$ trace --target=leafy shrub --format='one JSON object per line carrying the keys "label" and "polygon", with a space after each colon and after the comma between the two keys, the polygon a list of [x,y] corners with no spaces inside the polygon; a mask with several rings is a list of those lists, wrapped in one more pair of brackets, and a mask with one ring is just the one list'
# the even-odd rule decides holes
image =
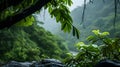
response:
{"label": "leafy shrub", "polygon": [[[92,33],[93,31],[94,35],[88,37],[87,39],[89,42],[89,43],[87,46],[86,44],[82,42],[78,42],[76,45],[78,51],[79,51],[77,55],[73,56],[71,53],[67,53],[69,54],[69,57],[65,59],[65,62],[68,67],[93,67],[99,60],[106,59],[116,60],[120,60],[120,55],[119,57],[120,51],[120,41],[119,41],[120,39],[118,38],[110,38],[108,37],[109,33],[110,32],[104,32],[102,33],[98,30],[93,30]],[[95,45],[98,44],[100,45]]]}

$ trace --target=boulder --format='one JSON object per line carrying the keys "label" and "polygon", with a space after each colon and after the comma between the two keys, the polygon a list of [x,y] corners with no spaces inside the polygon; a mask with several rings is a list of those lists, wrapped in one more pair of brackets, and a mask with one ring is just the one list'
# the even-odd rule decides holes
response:
{"label": "boulder", "polygon": [[120,62],[118,61],[114,61],[106,59],[104,60],[102,60],[95,65],[95,67],[120,67]]}

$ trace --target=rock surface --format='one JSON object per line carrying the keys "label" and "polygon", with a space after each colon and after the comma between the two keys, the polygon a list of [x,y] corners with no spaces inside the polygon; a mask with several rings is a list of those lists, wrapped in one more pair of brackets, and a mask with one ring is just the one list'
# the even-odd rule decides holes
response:
{"label": "rock surface", "polygon": [[6,64],[7,65],[0,66],[3,67],[65,67],[65,66],[61,61],[54,59],[45,59],[43,60],[42,60],[38,62],[35,61],[31,62],[22,62],[12,61]]}

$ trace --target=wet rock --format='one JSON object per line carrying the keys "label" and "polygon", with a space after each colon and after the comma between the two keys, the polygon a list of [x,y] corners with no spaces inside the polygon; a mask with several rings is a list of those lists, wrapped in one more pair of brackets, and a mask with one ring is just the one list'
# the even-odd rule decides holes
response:
{"label": "wet rock", "polygon": [[61,61],[54,59],[43,59],[45,60],[41,60],[41,61],[34,64],[33,66],[38,67],[65,67],[65,66]]}
{"label": "wet rock", "polygon": [[32,63],[28,62],[22,62],[12,61],[3,66],[1,67],[30,67],[31,64],[32,66]]}
{"label": "wet rock", "polygon": [[120,67],[120,62],[118,61],[114,61],[106,59],[105,60],[101,60],[101,61],[97,63],[95,67]]}
{"label": "wet rock", "polygon": [[13,61],[10,62],[3,66],[1,67],[22,67],[22,66],[19,62]]}
{"label": "wet rock", "polygon": [[[9,63],[3,66],[2,67],[65,67],[65,65],[60,61],[55,59],[45,59],[38,62],[34,61],[33,62],[17,62],[17,61],[11,61],[11,62],[9,62]],[[0,67],[1,67],[1,66]]]}

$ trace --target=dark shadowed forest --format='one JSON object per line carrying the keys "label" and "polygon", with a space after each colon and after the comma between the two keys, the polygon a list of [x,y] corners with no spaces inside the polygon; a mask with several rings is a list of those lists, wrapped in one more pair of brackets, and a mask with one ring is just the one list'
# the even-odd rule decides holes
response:
{"label": "dark shadowed forest", "polygon": [[94,67],[100,60],[107,59],[116,61],[120,61],[120,0],[83,0],[84,3],[80,6],[78,6],[72,10],[71,10],[70,6],[73,6],[74,4],[73,0],[18,0],[20,1],[12,0],[0,0],[0,66],[7,63],[11,61],[25,62],[26,61],[30,62],[35,61],[39,62],[40,60],[47,59],[56,59],[61,61],[67,67]]}

